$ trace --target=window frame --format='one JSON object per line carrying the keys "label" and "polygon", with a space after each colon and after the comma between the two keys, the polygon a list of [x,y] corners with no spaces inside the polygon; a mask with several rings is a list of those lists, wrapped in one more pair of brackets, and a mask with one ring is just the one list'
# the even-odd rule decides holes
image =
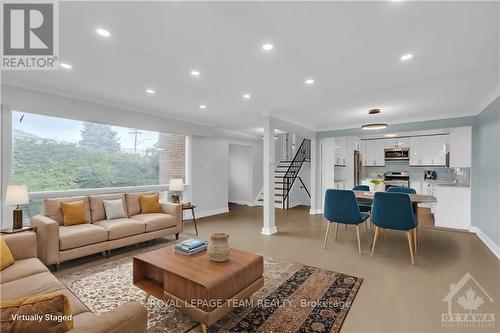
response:
{"label": "window frame", "polygon": [[[14,108],[9,105],[1,104],[0,127],[0,137],[2,140],[0,147],[0,167],[1,165],[0,180],[1,187],[0,196],[1,200],[0,211],[0,216],[3,222],[2,227],[10,224],[11,218],[11,206],[6,206],[4,202],[7,186],[11,183],[12,179],[13,138],[12,115]],[[148,185],[117,187],[94,188],[63,190],[35,191],[29,191],[29,197],[30,201],[55,197],[83,196],[103,194],[132,192],[163,191],[168,191],[169,184],[158,184],[156,185]],[[185,190],[189,193],[190,185],[191,165],[190,161],[191,141],[189,135],[181,134],[185,136]],[[44,116],[44,113],[20,111]],[[64,117],[59,118],[71,120],[78,120],[72,118]],[[125,126],[109,124],[107,125],[124,127]],[[160,134],[168,134],[155,131],[153,131]]]}

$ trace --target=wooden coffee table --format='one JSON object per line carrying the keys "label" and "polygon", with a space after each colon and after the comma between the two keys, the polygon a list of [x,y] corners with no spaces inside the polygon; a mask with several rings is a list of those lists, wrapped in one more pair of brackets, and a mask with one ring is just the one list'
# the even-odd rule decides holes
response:
{"label": "wooden coffee table", "polygon": [[147,293],[146,301],[150,294],[159,299],[172,301],[170,303],[201,324],[202,331],[207,332],[207,326],[212,324],[229,312],[237,305],[238,301],[246,299],[263,286],[263,257],[259,255],[234,249],[231,249],[229,260],[225,262],[215,262],[210,260],[206,251],[189,256],[175,253],[172,245],[160,249],[138,255],[133,258],[133,284]]}

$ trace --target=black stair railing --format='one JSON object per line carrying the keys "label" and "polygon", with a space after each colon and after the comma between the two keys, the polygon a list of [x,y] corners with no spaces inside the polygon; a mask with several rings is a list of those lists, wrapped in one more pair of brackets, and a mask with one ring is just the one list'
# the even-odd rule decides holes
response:
{"label": "black stair railing", "polygon": [[308,139],[304,139],[301,144],[283,177],[283,194],[282,201],[283,209],[289,208],[289,202],[290,192],[297,177],[310,198],[311,196],[307,188],[301,178],[298,176],[301,168],[304,162],[310,162],[311,158],[311,141]]}

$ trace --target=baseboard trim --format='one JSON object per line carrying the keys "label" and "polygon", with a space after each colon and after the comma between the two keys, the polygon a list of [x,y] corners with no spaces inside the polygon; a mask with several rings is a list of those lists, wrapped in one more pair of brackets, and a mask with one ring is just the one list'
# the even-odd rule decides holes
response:
{"label": "baseboard trim", "polygon": [[477,227],[473,226],[472,225],[469,229],[470,232],[475,233],[478,237],[499,260],[500,260],[500,247],[483,232]]}
{"label": "baseboard trim", "polygon": [[277,229],[274,225],[274,227],[270,228],[263,227],[261,233],[264,235],[270,236],[271,235],[277,233]]}
{"label": "baseboard trim", "polygon": [[229,201],[229,203],[233,203],[234,204],[250,206],[251,207],[256,206],[256,203],[254,202],[248,201],[236,200],[233,200]]}
{"label": "baseboard trim", "polygon": [[[227,213],[229,212],[229,208],[227,207],[223,208],[215,209],[211,210],[199,211],[195,211],[196,217],[197,219],[200,218],[216,215]],[[184,211],[184,216],[186,220],[192,218],[191,216],[191,212],[189,211]]]}
{"label": "baseboard trim", "polygon": [[312,215],[323,214],[323,210],[321,209],[310,209],[309,214]]}

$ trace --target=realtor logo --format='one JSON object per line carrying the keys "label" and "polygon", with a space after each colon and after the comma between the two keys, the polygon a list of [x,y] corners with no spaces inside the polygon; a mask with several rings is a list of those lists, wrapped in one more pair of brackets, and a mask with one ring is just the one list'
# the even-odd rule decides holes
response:
{"label": "realtor logo", "polygon": [[53,1],[38,1],[23,2],[14,0],[3,3],[1,16],[3,20],[2,26],[3,30],[2,37],[2,56],[1,69],[6,70],[45,70],[58,69],[58,9],[57,2]]}
{"label": "realtor logo", "polygon": [[494,302],[487,292],[468,271],[456,284],[450,284],[450,290],[443,300],[443,302],[447,302],[448,306],[448,313],[441,315],[441,323],[442,327],[456,327],[460,328],[469,327],[495,327],[495,314],[485,310]]}

